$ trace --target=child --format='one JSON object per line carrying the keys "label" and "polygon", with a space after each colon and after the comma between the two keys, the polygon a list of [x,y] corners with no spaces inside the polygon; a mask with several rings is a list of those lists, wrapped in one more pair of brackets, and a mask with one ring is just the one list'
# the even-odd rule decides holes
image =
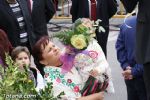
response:
{"label": "child", "polygon": [[117,58],[120,63],[121,66],[123,70],[123,77],[124,77],[127,88],[128,100],[147,100],[146,97],[146,92],[143,77],[143,66],[135,61],[135,45],[136,27],[136,16],[135,16],[128,18],[125,22],[127,23],[122,24],[120,28],[120,33],[117,40],[116,45],[117,54]]}
{"label": "child", "polygon": [[35,69],[37,73],[37,82],[35,82],[35,80],[34,76],[32,72],[29,67],[30,67],[30,62],[31,64],[30,59],[30,53],[27,47],[19,46],[15,48],[14,48],[11,54],[11,56],[12,58],[22,71],[24,68],[22,67],[28,67],[28,69],[27,69],[29,73],[29,78],[31,78],[34,82],[35,83],[37,83],[36,89],[38,92],[40,88],[41,90],[44,86],[44,83],[43,78],[40,73],[35,67]]}

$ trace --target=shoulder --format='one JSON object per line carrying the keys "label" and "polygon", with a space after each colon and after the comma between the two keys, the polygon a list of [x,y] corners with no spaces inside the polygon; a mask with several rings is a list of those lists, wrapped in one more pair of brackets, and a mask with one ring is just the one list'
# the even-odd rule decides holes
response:
{"label": "shoulder", "polygon": [[123,31],[131,29],[135,29],[136,25],[136,18],[138,17],[134,16],[130,16],[132,17],[126,18],[125,17],[124,22],[120,27],[120,29]]}

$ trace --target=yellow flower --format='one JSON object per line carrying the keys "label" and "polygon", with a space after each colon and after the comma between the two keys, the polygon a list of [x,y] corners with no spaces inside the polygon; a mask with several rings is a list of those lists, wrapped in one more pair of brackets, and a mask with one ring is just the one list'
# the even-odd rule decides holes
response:
{"label": "yellow flower", "polygon": [[33,81],[29,79],[28,82],[29,83],[31,83]]}
{"label": "yellow flower", "polygon": [[86,39],[84,35],[80,34],[78,35],[73,35],[71,38],[71,44],[77,49],[82,49],[86,47],[87,47]]}

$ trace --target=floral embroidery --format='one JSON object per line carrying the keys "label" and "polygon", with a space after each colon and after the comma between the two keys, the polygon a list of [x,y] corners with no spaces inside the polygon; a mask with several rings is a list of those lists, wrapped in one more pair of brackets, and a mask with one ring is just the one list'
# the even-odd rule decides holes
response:
{"label": "floral embroidery", "polygon": [[74,92],[79,92],[79,87],[77,86],[74,87]]}
{"label": "floral embroidery", "polygon": [[70,79],[67,80],[68,83],[72,83],[72,80]]}
{"label": "floral embroidery", "polygon": [[75,57],[74,62],[74,66],[81,68],[85,68],[83,67],[91,65],[92,62],[93,64],[93,59],[88,55],[82,54],[80,53]]}
{"label": "floral embroidery", "polygon": [[61,82],[60,78],[57,78],[56,80],[59,84]]}
{"label": "floral embroidery", "polygon": [[47,78],[49,75],[49,73],[45,73],[44,77]]}
{"label": "floral embroidery", "polygon": [[71,88],[73,91],[77,93],[78,91],[79,93],[79,86],[74,83],[73,83],[71,79],[65,79],[64,75],[65,76],[64,74],[60,74],[62,73],[57,69],[49,68],[45,68],[44,70],[46,74],[47,75],[44,75],[48,77],[45,77],[47,82],[48,82],[48,80],[54,81],[54,79],[57,83],[61,84],[60,83]]}
{"label": "floral embroidery", "polygon": [[95,51],[91,50],[90,52],[89,50],[89,55],[92,59],[96,59],[98,57],[98,53]]}

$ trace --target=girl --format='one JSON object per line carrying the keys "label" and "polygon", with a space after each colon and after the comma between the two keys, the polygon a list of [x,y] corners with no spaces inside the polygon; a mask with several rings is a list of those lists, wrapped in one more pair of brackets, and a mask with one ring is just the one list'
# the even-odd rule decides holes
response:
{"label": "girl", "polygon": [[30,67],[31,61],[30,60],[31,56],[30,58],[30,53],[27,47],[21,46],[17,46],[19,47],[14,48],[11,54],[11,56],[12,58],[22,71],[24,68],[22,68],[27,66],[28,68],[29,76],[35,83],[36,84],[37,84],[36,89],[38,92],[40,88],[41,89],[45,86],[44,83],[43,77],[41,75],[37,68],[34,67],[37,73],[37,82],[35,82],[35,79],[33,74],[29,67]]}

